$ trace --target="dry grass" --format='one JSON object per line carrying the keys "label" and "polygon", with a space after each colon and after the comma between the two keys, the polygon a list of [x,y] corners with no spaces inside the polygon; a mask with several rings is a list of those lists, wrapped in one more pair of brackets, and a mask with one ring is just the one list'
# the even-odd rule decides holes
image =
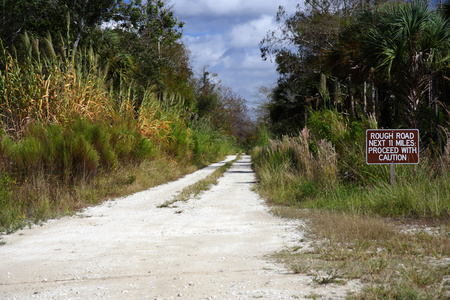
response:
{"label": "dry grass", "polygon": [[304,210],[286,207],[274,207],[271,211],[280,216],[307,220],[308,238],[312,240],[307,250],[301,251],[301,247],[285,250],[273,256],[288,265],[294,273],[300,273],[310,275],[315,282],[319,284],[335,283],[353,279],[360,279],[366,285],[359,294],[350,296],[354,299],[443,299],[450,296],[450,222],[441,223],[431,228],[400,224],[391,220],[376,217],[349,215],[338,213]]}
{"label": "dry grass", "polygon": [[[337,158],[335,150],[331,142],[323,140],[318,141],[317,144],[311,139],[309,130],[305,128],[300,133],[298,137],[291,137],[285,136],[280,140],[269,140],[267,146],[255,148],[252,154],[255,170],[260,182],[258,187],[259,191],[268,201],[278,204],[293,204],[304,201],[312,197],[324,187],[331,188],[337,184]],[[310,148],[314,148],[315,153],[311,152]]]}
{"label": "dry grass", "polygon": [[396,167],[397,184],[393,186],[389,184],[389,166],[368,166],[364,160],[364,149],[350,139],[350,134],[336,145],[337,153],[330,142],[310,138],[309,130],[305,128],[298,137],[284,137],[279,140],[268,140],[267,145],[262,147],[256,147],[252,153],[255,171],[259,180],[258,191],[269,203],[299,206],[306,208],[316,208],[362,215],[376,215],[384,217],[412,217],[425,219],[430,218],[444,220],[450,216],[450,171],[448,161],[450,161],[450,142],[448,142],[444,152],[439,158],[431,158],[426,152],[432,149],[423,150],[420,165],[404,165]]}
{"label": "dry grass", "polygon": [[[132,89],[116,94],[109,90],[103,71],[97,66],[95,55],[87,55],[88,67],[84,67],[80,65],[73,67],[70,62],[59,61],[35,62],[30,61],[24,67],[10,55],[4,55],[7,60],[5,69],[0,77],[0,89],[3,93],[0,109],[2,113],[2,124],[8,134],[19,138],[26,132],[29,125],[34,123],[47,124],[59,124],[65,127],[73,125],[73,120],[80,117],[92,121],[110,124],[125,118],[132,118],[137,120],[137,126],[144,136],[157,142],[166,144],[171,141],[171,131],[169,114],[165,113],[155,91],[151,88],[145,91],[139,110],[135,112],[135,100],[132,95]],[[172,95],[166,95],[169,99]]]}
{"label": "dry grass", "polygon": [[93,120],[115,120],[118,116],[115,112],[112,103],[104,89],[104,83],[101,76],[93,71],[82,75],[73,68],[61,63],[54,63],[47,65],[45,72],[42,65],[30,62],[27,66],[23,67],[11,56],[7,56],[6,68],[1,77],[0,88],[4,92],[2,104],[3,118],[3,124],[6,130],[20,137],[22,133],[26,131],[28,124],[35,122],[47,124],[71,124],[74,117],[79,116]]}
{"label": "dry grass", "polygon": [[309,130],[305,127],[300,133],[298,137],[292,137],[284,136],[280,141],[270,139],[268,149],[268,157],[280,155],[280,156],[277,160],[281,160],[291,164],[288,168],[297,171],[299,176],[303,176],[311,180],[320,179],[328,182],[328,184],[332,184],[336,182],[336,153],[332,143],[324,140],[318,141],[317,148],[317,153],[313,154],[310,150],[312,140],[311,139]]}

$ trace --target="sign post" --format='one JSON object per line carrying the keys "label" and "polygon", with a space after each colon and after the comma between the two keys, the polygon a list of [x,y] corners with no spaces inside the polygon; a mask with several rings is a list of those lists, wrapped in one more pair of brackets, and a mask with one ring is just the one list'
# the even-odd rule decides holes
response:
{"label": "sign post", "polygon": [[395,185],[395,165],[396,164],[392,163],[390,165],[390,183],[391,185]]}
{"label": "sign post", "polygon": [[380,130],[370,129],[366,131],[366,164],[390,164],[390,181],[392,185],[395,184],[395,164],[419,164],[419,129],[403,129],[399,130],[393,129],[384,129]]}

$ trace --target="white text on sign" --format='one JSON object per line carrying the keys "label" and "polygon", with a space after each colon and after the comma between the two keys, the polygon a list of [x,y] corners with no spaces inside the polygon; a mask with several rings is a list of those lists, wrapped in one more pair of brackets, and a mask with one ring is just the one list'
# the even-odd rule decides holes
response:
{"label": "white text on sign", "polygon": [[419,134],[418,130],[414,129],[412,130],[367,130],[366,135],[366,162],[369,164],[388,164],[392,163],[399,164],[414,164],[419,162]]}

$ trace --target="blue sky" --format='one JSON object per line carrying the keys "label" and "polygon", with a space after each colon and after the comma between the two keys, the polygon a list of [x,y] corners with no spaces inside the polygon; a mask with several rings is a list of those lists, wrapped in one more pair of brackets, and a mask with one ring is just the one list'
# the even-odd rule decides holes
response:
{"label": "blue sky", "polygon": [[208,66],[209,71],[217,73],[223,84],[231,89],[249,102],[249,106],[253,106],[257,100],[256,94],[258,86],[276,83],[277,77],[274,64],[268,61],[263,61],[260,56],[259,43],[264,37],[268,31],[277,28],[275,19],[279,4],[285,7],[290,11],[294,11],[298,1],[291,0],[173,0],[170,3],[173,7],[176,16],[185,23],[182,40],[191,52],[191,63],[196,73],[200,73],[204,66]]}

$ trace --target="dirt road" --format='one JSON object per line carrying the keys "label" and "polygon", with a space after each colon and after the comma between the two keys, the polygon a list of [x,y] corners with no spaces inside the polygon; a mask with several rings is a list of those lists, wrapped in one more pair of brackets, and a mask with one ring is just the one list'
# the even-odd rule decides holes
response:
{"label": "dirt road", "polygon": [[[174,204],[173,208],[156,208],[182,189],[209,175],[224,162],[215,164],[175,181],[127,197],[106,202],[102,205],[88,209],[75,216],[52,221],[5,237],[6,245],[0,247],[0,299],[231,299],[280,299],[303,298],[313,294],[320,294],[333,299],[344,297],[350,286],[316,286],[310,277],[292,274],[282,266],[268,259],[267,255],[274,251],[298,244],[302,236],[298,222],[277,218],[268,213],[265,204],[251,189],[255,179],[249,156],[244,156],[226,172],[217,185],[196,199]],[[228,156],[227,161],[236,158]]]}

